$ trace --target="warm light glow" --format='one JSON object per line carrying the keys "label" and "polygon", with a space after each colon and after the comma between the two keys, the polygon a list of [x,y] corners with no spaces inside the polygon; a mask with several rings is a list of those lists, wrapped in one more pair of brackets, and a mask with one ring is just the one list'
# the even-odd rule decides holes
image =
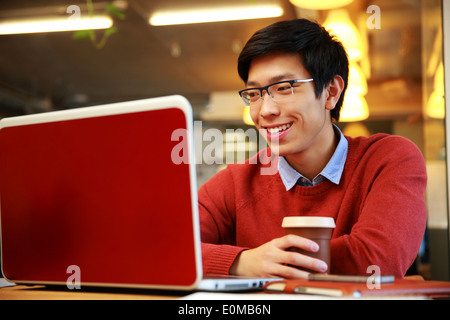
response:
{"label": "warm light glow", "polygon": [[346,49],[349,56],[350,60],[357,61],[361,59],[363,50],[361,37],[356,27],[351,20],[349,15],[347,11],[342,9],[338,10],[334,10],[329,13],[323,25],[330,33],[335,35],[342,42]]}
{"label": "warm light glow", "polygon": [[149,22],[152,25],[157,26],[202,23],[222,21],[242,20],[253,19],[278,17],[283,14],[283,10],[281,7],[272,5],[262,6],[252,5],[254,6],[247,6],[239,8],[224,8],[192,10],[169,11],[156,13],[150,17]]}
{"label": "warm light glow", "polygon": [[444,92],[442,87],[442,91],[438,89],[433,91],[430,96],[427,103],[426,112],[429,117],[437,119],[444,119],[445,117],[445,107]]}
{"label": "warm light glow", "polygon": [[317,1],[307,0],[290,0],[291,3],[296,6],[307,9],[322,10],[326,10],[333,9],[345,6],[353,2],[355,0],[321,0]]}
{"label": "warm light glow", "polygon": [[368,137],[371,135],[369,129],[362,123],[357,122],[353,122],[348,124],[347,124],[342,131],[343,134],[349,136],[353,137],[357,137],[361,136]]}
{"label": "warm light glow", "polygon": [[368,105],[364,97],[357,90],[353,90],[350,85],[346,92],[343,105],[340,114],[340,121],[343,122],[361,121],[367,119],[369,116],[369,110]]}
{"label": "warm light glow", "polygon": [[363,72],[361,68],[358,64],[353,62],[354,63],[350,63],[349,74],[349,87],[353,87],[352,88],[363,96],[367,94],[368,88],[367,81]]}
{"label": "warm light glow", "polygon": [[113,21],[109,16],[95,16],[97,17],[87,18],[69,19],[68,17],[60,18],[37,19],[17,20],[4,21],[0,22],[0,34],[6,35],[11,34],[39,33],[50,32],[72,31],[79,30],[106,29],[112,27]]}
{"label": "warm light glow", "polygon": [[245,124],[250,125],[254,125],[254,123],[250,115],[250,108],[249,106],[245,106],[244,108],[243,115],[243,120]]}
{"label": "warm light glow", "polygon": [[443,62],[441,61],[438,66],[435,74],[434,81],[434,90],[430,95],[427,102],[426,109],[426,113],[429,117],[437,119],[445,119],[445,114],[444,83],[444,71]]}
{"label": "warm light glow", "polygon": [[443,88],[444,84],[444,69],[443,62],[441,61],[438,66],[435,73],[434,82],[434,89],[438,89]]}

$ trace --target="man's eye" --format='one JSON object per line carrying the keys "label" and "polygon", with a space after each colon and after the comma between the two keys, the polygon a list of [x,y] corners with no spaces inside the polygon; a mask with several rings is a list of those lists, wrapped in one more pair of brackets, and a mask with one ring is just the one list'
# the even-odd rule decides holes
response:
{"label": "man's eye", "polygon": [[250,98],[255,98],[259,97],[259,92],[257,91],[249,91],[251,92],[247,92],[247,96]]}
{"label": "man's eye", "polygon": [[291,87],[290,84],[283,84],[279,85],[276,89],[277,92],[281,93],[290,92]]}

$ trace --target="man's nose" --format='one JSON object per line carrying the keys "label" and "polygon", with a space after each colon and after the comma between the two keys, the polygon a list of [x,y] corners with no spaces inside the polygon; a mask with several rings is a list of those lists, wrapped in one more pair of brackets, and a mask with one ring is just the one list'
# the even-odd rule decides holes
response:
{"label": "man's nose", "polygon": [[263,117],[267,117],[279,115],[280,111],[279,107],[276,103],[271,97],[268,91],[264,90],[263,91],[261,97],[260,115]]}

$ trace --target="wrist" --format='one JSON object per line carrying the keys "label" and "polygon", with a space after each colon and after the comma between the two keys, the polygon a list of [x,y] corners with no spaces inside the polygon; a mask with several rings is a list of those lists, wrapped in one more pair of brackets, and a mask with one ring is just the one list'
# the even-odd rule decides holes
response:
{"label": "wrist", "polygon": [[242,255],[246,253],[247,250],[243,250],[237,255],[229,270],[229,274],[232,275],[244,275],[244,274],[242,270]]}

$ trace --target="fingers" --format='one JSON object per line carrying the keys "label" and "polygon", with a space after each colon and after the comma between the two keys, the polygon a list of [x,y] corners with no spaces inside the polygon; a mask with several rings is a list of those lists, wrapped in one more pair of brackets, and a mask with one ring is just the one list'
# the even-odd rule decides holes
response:
{"label": "fingers", "polygon": [[278,277],[286,279],[307,279],[310,273],[304,270],[301,270],[297,268],[291,266],[285,265],[279,265],[275,274],[277,278]]}
{"label": "fingers", "polygon": [[301,237],[294,235],[290,234],[283,237],[275,239],[276,244],[280,249],[285,250],[291,247],[294,247],[302,249],[308,251],[312,252],[316,252],[320,249],[319,248],[318,244],[313,241],[306,238]]}
{"label": "fingers", "polygon": [[247,276],[261,276],[266,277],[270,276],[286,278],[288,279],[295,278],[307,278],[309,272],[295,267],[299,267],[310,270],[313,272],[326,272],[328,267],[324,261],[313,258],[301,253],[287,250],[289,248],[293,247],[301,249],[305,251],[314,252],[318,251],[319,247],[315,242],[308,239],[293,235],[286,235],[286,236],[272,240],[256,248],[243,251],[236,259],[230,269],[231,274]]}
{"label": "fingers", "polygon": [[290,266],[297,266],[322,273],[327,271],[328,267],[324,261],[314,258],[292,251],[293,252],[288,251],[284,251],[283,261]]}
{"label": "fingers", "polygon": [[314,241],[294,235],[288,235],[281,238],[275,239],[276,245],[283,251],[279,252],[278,263],[284,265],[283,272],[294,275],[294,277],[305,277],[304,272],[300,273],[296,272],[297,268],[292,267],[296,266],[318,272],[326,272],[328,268],[327,264],[323,261],[294,251],[287,251],[286,249],[293,247],[312,252],[316,252],[319,250],[319,246]]}

